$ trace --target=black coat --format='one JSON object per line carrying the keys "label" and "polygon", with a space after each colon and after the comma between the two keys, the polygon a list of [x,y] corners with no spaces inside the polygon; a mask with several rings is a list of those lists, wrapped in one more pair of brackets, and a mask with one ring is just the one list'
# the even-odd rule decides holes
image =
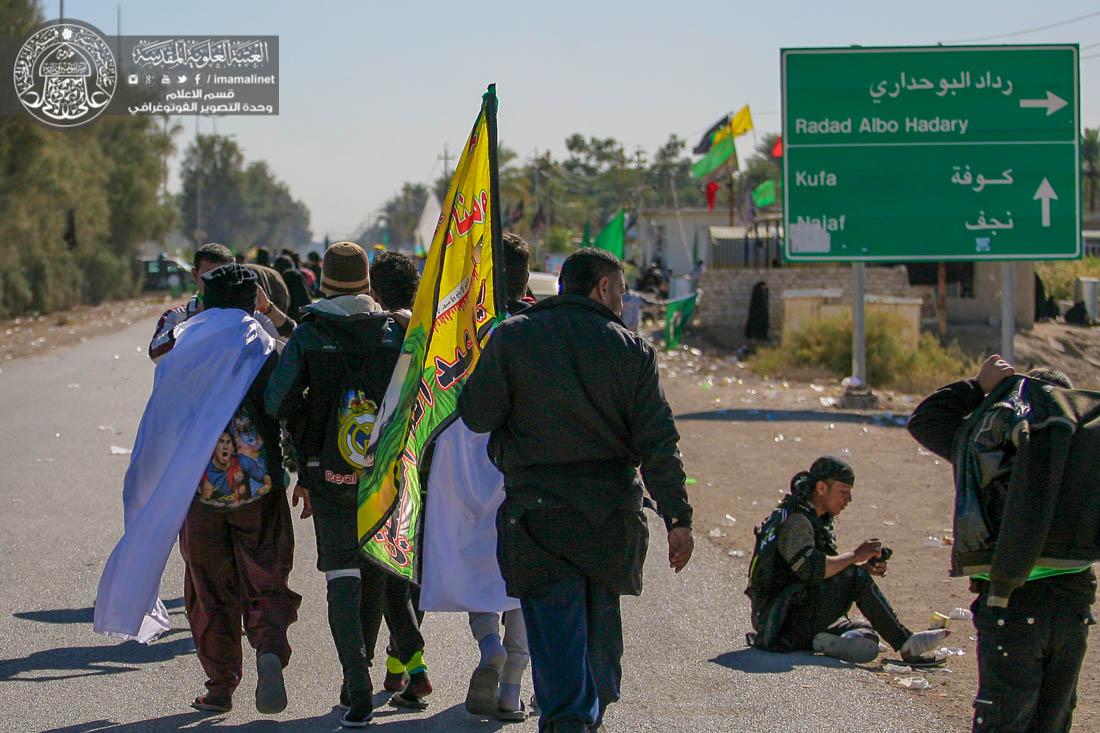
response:
{"label": "black coat", "polygon": [[507,498],[499,516],[501,567],[511,594],[523,595],[578,569],[619,593],[639,593],[647,538],[638,468],[668,527],[691,527],[692,510],[688,503],[678,435],[671,410],[660,387],[655,350],[599,303],[587,297],[562,295],[541,302],[498,326],[459,399],[459,412],[470,430],[492,433],[489,455],[504,475]]}

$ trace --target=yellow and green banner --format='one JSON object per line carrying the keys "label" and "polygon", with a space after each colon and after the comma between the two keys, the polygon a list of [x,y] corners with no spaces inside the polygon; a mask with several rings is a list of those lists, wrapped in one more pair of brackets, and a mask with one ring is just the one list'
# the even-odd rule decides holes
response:
{"label": "yellow and green banner", "polygon": [[393,573],[410,580],[417,579],[422,513],[422,488],[419,476],[426,450],[435,436],[454,419],[458,394],[476,364],[493,326],[505,313],[505,292],[502,287],[501,226],[497,208],[499,200],[495,85],[490,85],[443,202],[443,215],[432,239],[402,351],[378,416],[367,455],[367,466],[359,482],[358,531],[365,556]]}

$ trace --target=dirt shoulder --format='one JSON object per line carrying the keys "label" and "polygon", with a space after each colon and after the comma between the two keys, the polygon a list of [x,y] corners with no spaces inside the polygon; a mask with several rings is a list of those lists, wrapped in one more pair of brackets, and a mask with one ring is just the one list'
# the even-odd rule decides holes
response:
{"label": "dirt shoulder", "polygon": [[96,306],[82,306],[41,316],[29,316],[8,320],[0,320],[0,362],[27,356],[38,355],[81,342],[98,335],[119,331],[139,321],[156,316],[174,305],[181,303],[186,299],[157,294],[124,301],[107,302]]}
{"label": "dirt shoulder", "polygon": [[[688,489],[694,507],[697,542],[713,542],[727,551],[728,581],[743,589],[753,546],[753,527],[765,518],[787,489],[791,476],[822,454],[835,453],[852,462],[857,476],[852,505],[836,520],[841,549],[854,547],[865,538],[879,537],[895,551],[889,574],[879,582],[905,623],[915,629],[927,628],[932,612],[947,614],[956,607],[968,608],[972,598],[965,579],[948,578],[949,549],[928,539],[942,539],[952,524],[953,488],[949,464],[919,448],[903,427],[905,417],[916,403],[915,396],[891,395],[885,411],[855,413],[821,405],[840,389],[817,384],[769,381],[755,377],[733,359],[683,351],[662,359],[662,382],[676,414],[687,473],[695,481]],[[935,708],[950,724],[961,730],[969,730],[972,701],[977,688],[974,631],[970,621],[952,621],[946,646],[962,648],[964,655],[952,658],[944,671],[912,673],[926,678],[931,686],[925,690],[897,690]],[[1100,730],[1100,654],[1093,646],[1087,654],[1080,678],[1075,730]],[[733,649],[742,646],[749,623],[746,618],[732,620],[729,643]],[[884,681],[894,685],[896,674],[880,673]],[[867,667],[879,670],[886,655]]]}

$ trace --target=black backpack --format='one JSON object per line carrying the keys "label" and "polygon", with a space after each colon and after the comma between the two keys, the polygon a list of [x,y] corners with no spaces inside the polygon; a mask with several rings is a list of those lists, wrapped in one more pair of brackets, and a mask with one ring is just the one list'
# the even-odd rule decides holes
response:
{"label": "black backpack", "polygon": [[[380,405],[373,395],[365,362],[371,357],[365,355],[341,354],[345,364],[345,375],[337,392],[338,396],[326,424],[325,434],[316,469],[318,478],[327,489],[337,490],[358,486],[361,473],[365,465],[366,453]],[[358,359],[359,367],[351,366]]]}

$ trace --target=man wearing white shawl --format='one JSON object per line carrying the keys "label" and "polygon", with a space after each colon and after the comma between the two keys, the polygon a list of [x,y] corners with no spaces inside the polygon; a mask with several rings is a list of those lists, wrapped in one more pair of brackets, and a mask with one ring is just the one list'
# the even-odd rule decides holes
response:
{"label": "man wearing white shawl", "polygon": [[124,485],[125,533],[109,558],[97,591],[94,630],[114,637],[148,642],[172,627],[159,596],[160,579],[178,532],[186,568],[184,597],[197,654],[208,677],[206,693],[191,704],[201,710],[228,711],[242,672],[241,617],[251,645],[257,650],[257,709],[264,713],[280,712],[287,704],[282,672],[291,655],[285,629],[295,620],[301,597],[286,587],[294,550],[276,422],[264,415],[262,393],[276,360],[273,341],[252,316],[257,296],[256,274],[233,263],[204,274],[205,309],[175,328],[175,345],[156,367],[153,390],[142,418]]}

